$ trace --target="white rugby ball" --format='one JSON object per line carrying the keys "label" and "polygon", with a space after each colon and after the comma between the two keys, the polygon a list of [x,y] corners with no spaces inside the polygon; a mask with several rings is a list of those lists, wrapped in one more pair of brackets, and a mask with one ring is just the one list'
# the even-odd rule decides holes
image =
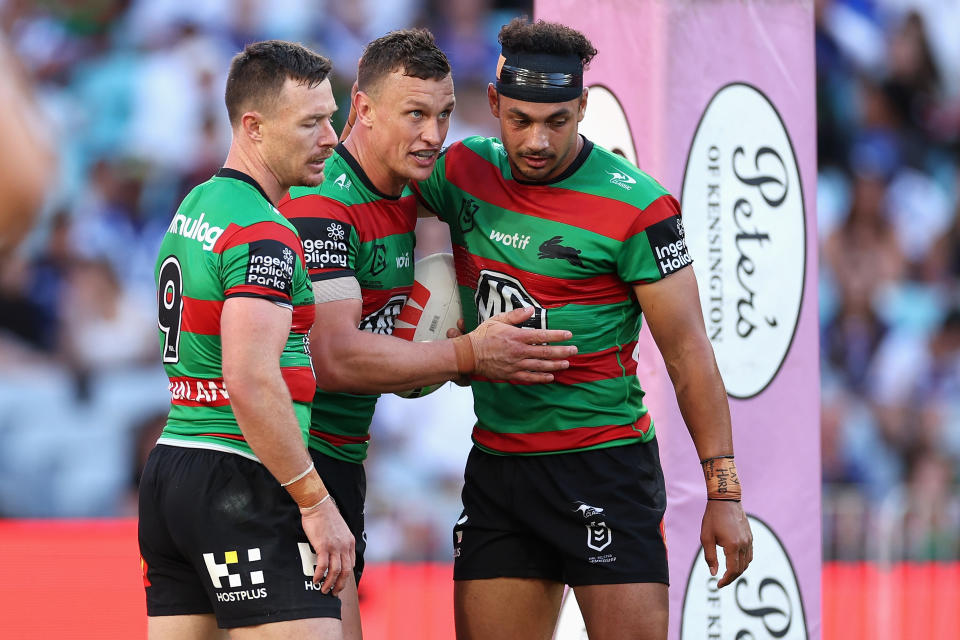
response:
{"label": "white rugby ball", "polygon": [[[414,282],[412,291],[395,322],[392,335],[416,342],[421,342],[446,339],[447,329],[457,328],[457,322],[462,316],[462,312],[453,257],[450,253],[436,253],[425,257],[417,261],[414,266]],[[395,392],[398,396],[406,398],[416,398],[429,394],[445,384],[441,383],[402,392]]]}

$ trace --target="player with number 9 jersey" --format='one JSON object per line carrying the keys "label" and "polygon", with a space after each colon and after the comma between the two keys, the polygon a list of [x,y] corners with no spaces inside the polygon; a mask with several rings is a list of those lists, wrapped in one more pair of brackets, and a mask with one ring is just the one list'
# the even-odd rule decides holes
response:
{"label": "player with number 9 jersey", "polygon": [[158,329],[171,396],[170,415],[158,443],[231,452],[255,458],[240,429],[230,406],[230,392],[223,383],[220,331],[220,317],[225,299],[236,296],[262,298],[293,310],[292,327],[280,360],[281,371],[292,398],[303,436],[306,441],[315,382],[309,351],[309,331],[314,319],[313,293],[305,267],[302,245],[294,227],[276,210],[260,187],[243,172],[222,168],[214,177],[192,190],[182,203],[164,236],[155,271],[158,288]]}

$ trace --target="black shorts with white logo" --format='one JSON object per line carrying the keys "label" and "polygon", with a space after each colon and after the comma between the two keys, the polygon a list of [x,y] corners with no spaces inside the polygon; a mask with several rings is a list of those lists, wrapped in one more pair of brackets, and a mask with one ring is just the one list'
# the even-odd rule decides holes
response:
{"label": "black shorts with white logo", "polygon": [[311,448],[310,453],[316,468],[326,488],[334,499],[343,518],[355,539],[356,561],[354,572],[357,584],[359,584],[364,566],[364,555],[366,544],[364,524],[364,508],[366,489],[366,479],[364,465],[335,459]]}
{"label": "black shorts with white logo", "polygon": [[141,479],[139,513],[139,542],[146,593],[148,616],[159,616],[214,613],[220,628],[242,627],[274,622],[313,618],[340,618],[340,602],[337,597],[322,593],[312,581],[316,557],[306,539],[297,505],[262,464],[236,454],[202,449],[157,445],[149,456]]}
{"label": "black shorts with white logo", "polygon": [[663,532],[666,495],[656,440],[650,442],[580,452],[535,456],[503,456],[490,454],[474,447],[467,460],[462,498],[464,509],[454,529],[454,580],[468,580],[507,577],[544,578],[573,586],[655,582],[669,584],[666,547]]}

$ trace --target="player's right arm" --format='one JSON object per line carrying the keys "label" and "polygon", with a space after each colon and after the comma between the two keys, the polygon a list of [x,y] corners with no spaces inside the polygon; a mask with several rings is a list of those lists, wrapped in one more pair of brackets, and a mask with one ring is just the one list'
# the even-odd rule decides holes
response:
{"label": "player's right arm", "polygon": [[[233,297],[225,300],[221,316],[221,333],[224,382],[230,393],[231,406],[241,431],[254,453],[280,483],[296,478],[313,464],[304,444],[288,388],[283,380],[279,363],[290,329],[292,312],[267,299],[248,297]],[[323,500],[329,494],[314,470],[287,488],[301,508],[303,528],[318,557],[315,581],[323,579],[322,590],[337,593],[344,588],[355,561],[355,541],[332,499]]]}
{"label": "player's right arm", "polygon": [[[518,309],[492,318],[463,338],[430,342],[412,342],[392,336],[372,333],[358,329],[362,312],[362,300],[358,297],[317,303],[315,322],[311,334],[311,349],[318,386],[327,391],[359,393],[379,393],[405,390],[455,379],[468,372],[494,379],[506,379],[530,383],[552,382],[552,372],[569,367],[566,359],[576,353],[576,346],[549,346],[545,343],[570,340],[570,331],[522,329],[513,325],[521,323],[532,315],[532,309]],[[469,340],[469,348],[459,347],[460,356],[455,341]],[[315,282],[315,298],[322,300],[325,294],[318,291]],[[330,281],[322,281],[321,288],[330,289]]]}

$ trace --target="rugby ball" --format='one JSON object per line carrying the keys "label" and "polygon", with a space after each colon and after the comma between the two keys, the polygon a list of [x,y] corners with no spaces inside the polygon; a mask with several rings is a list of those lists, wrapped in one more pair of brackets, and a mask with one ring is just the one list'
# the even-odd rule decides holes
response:
{"label": "rugby ball", "polygon": [[[456,277],[453,255],[445,253],[436,253],[425,257],[417,261],[414,266],[414,281],[412,290],[407,301],[402,308],[395,322],[393,335],[410,341],[421,342],[446,339],[447,329],[457,328],[457,322],[462,316],[462,311]],[[398,396],[406,398],[416,398],[429,394],[445,384],[441,383],[402,392],[395,392]]]}

